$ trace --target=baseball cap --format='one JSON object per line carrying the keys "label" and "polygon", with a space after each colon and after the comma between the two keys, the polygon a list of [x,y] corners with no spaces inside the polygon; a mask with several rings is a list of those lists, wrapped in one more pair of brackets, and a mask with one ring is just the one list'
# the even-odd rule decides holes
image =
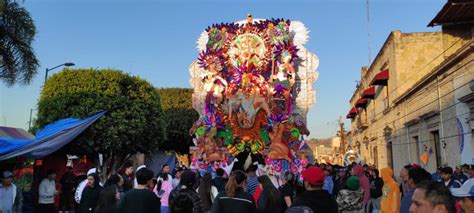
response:
{"label": "baseball cap", "polygon": [[9,171],[4,171],[3,174],[3,178],[6,178],[13,177],[13,173]]}
{"label": "baseball cap", "polygon": [[453,169],[450,167],[443,167],[441,171],[441,173],[450,174],[454,173],[453,172]]}
{"label": "baseball cap", "polygon": [[97,169],[96,168],[92,168],[88,170],[87,175],[88,176],[97,172]]}
{"label": "baseball cap", "polygon": [[470,178],[459,188],[451,188],[450,190],[453,196],[456,197],[474,197],[474,178]]}
{"label": "baseball cap", "polygon": [[325,174],[323,170],[318,167],[314,166],[311,166],[309,167],[301,173],[304,180],[306,180],[312,185],[323,185],[325,177]]}

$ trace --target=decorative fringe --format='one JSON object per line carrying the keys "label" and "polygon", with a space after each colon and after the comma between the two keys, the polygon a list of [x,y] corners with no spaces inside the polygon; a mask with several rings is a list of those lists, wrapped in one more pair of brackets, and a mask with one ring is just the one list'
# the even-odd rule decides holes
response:
{"label": "decorative fringe", "polygon": [[197,48],[201,53],[201,51],[205,51],[206,49],[206,45],[209,39],[208,34],[208,32],[207,31],[203,31],[200,36],[198,40],[197,41]]}
{"label": "decorative fringe", "polygon": [[309,38],[308,33],[309,35],[309,30],[305,27],[303,23],[299,21],[291,21],[289,28],[290,33],[293,35],[293,40],[294,44],[298,46],[298,48],[303,48],[303,45],[306,44]]}

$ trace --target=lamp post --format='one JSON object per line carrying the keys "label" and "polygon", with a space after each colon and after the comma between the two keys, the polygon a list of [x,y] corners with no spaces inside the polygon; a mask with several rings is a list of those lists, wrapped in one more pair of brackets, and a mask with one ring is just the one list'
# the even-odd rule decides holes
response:
{"label": "lamp post", "polygon": [[[48,73],[53,70],[63,66],[67,67],[74,66],[75,64],[71,62],[68,62],[61,64],[51,68],[46,68],[45,77],[43,86],[44,86],[46,82],[48,77]],[[31,109],[30,110],[29,125],[29,129],[27,130],[31,130],[32,120],[32,115],[34,110],[36,110],[37,109],[33,108]]]}
{"label": "lamp post", "polygon": [[32,118],[32,114],[34,110],[35,110],[37,109],[34,108],[30,109],[29,124],[28,132],[29,131],[31,130]]}
{"label": "lamp post", "polygon": [[49,71],[51,71],[57,68],[64,66],[68,67],[76,65],[75,64],[71,62],[67,62],[56,66],[52,68],[46,68],[45,77],[44,83],[46,83],[46,79],[47,81]]}
{"label": "lamp post", "polygon": [[387,124],[386,126],[383,130],[383,133],[386,141],[388,142],[391,137],[393,130],[394,129],[390,128]]}

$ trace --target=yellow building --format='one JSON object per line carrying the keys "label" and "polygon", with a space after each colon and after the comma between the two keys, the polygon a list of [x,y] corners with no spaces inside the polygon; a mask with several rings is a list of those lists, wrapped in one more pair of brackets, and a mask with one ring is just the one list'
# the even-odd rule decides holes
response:
{"label": "yellow building", "polygon": [[335,137],[320,139],[312,139],[307,142],[312,151],[316,161],[320,163],[327,163],[334,164],[343,165],[343,154],[340,149],[341,142],[341,138],[339,136],[335,136]]}
{"label": "yellow building", "polygon": [[441,32],[403,33],[399,31],[393,31],[388,37],[370,67],[362,67],[360,82],[350,100],[351,108],[347,116],[351,121],[352,142],[366,163],[375,165],[380,168],[388,166],[394,168],[396,175],[405,164],[412,163],[422,164],[430,171],[434,171],[436,167],[445,164],[453,166],[462,163],[473,163],[472,142],[472,127],[468,121],[474,120],[474,99],[469,84],[474,77],[473,49],[474,17],[469,13],[474,7],[474,1],[465,2],[449,1],[432,21],[429,26],[443,25]]}

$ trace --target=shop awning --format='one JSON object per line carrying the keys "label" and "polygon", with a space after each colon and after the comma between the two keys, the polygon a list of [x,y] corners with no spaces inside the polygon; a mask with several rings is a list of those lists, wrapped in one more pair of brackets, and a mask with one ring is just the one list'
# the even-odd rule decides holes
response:
{"label": "shop awning", "polygon": [[371,86],[371,87],[367,89],[363,92],[362,97],[368,99],[374,99],[375,97],[376,90],[375,86]]}
{"label": "shop awning", "polygon": [[357,108],[354,107],[353,106],[349,112],[346,117],[347,119],[351,119],[355,117],[355,116],[358,112]]}
{"label": "shop awning", "polygon": [[387,85],[389,77],[389,71],[390,70],[386,69],[377,74],[372,81],[370,85]]}
{"label": "shop awning", "polygon": [[355,106],[358,107],[365,108],[368,102],[368,100],[364,98],[359,98],[357,101]]}

